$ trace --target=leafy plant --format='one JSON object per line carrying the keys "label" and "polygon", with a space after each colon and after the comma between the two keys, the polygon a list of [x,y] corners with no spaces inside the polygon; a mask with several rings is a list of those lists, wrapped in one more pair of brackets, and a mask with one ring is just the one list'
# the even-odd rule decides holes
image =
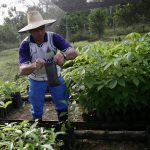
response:
{"label": "leafy plant", "polygon": [[5,81],[7,82],[0,81],[1,85],[0,86],[0,107],[3,108],[7,108],[8,105],[11,104],[14,99],[14,95],[17,95],[15,94],[20,93],[20,88],[19,83],[14,81],[15,82],[9,81]]}
{"label": "leafy plant", "polygon": [[61,141],[56,141],[57,134],[58,135],[63,133],[59,132],[54,132],[54,129],[52,128],[47,129],[40,127],[37,126],[38,122],[37,120],[35,123],[31,124],[27,121],[24,121],[20,123],[19,124],[15,122],[11,123],[5,123],[5,124],[0,126],[0,147],[1,149],[18,150],[29,150],[27,149],[33,150],[37,149],[42,150],[59,150],[59,146],[62,145]]}
{"label": "leafy plant", "polygon": [[8,81],[6,82],[2,82],[1,80],[0,92],[1,100],[11,100],[12,87],[12,83]]}
{"label": "leafy plant", "polygon": [[[149,95],[150,85],[150,48],[150,32],[142,36],[137,33],[132,33],[127,35],[124,41],[120,42],[96,42],[79,49],[80,55],[74,61],[73,66],[68,68],[64,69],[63,74],[68,84],[73,83],[70,89],[74,96],[76,100],[80,101],[82,107],[85,112],[90,112],[96,109],[97,116],[101,118],[109,119],[117,113],[121,113],[124,116],[131,111],[145,111],[150,108],[149,101],[150,93]],[[74,88],[72,87],[77,86]]]}
{"label": "leafy plant", "polygon": [[0,108],[2,108],[6,109],[8,106],[9,105],[13,102],[11,101],[6,101],[8,102],[0,101]]}

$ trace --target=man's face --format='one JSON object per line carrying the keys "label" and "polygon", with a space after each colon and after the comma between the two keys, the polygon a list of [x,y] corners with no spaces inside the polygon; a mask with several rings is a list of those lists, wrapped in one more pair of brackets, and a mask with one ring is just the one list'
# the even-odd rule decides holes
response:
{"label": "man's face", "polygon": [[35,41],[36,42],[40,42],[37,44],[41,44],[42,41],[43,43],[45,32],[45,26],[43,26],[45,25],[41,26],[35,29],[32,29],[30,32]]}

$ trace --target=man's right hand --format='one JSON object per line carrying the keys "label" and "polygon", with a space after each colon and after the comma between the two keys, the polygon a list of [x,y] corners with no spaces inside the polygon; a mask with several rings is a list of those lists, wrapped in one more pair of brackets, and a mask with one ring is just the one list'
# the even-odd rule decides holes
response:
{"label": "man's right hand", "polygon": [[41,69],[44,65],[45,64],[45,60],[44,60],[40,58],[36,59],[36,60],[33,64],[33,68],[34,66],[35,70]]}
{"label": "man's right hand", "polygon": [[45,63],[45,60],[44,60],[40,58],[36,59],[37,60],[33,63],[29,64],[22,64],[20,67],[20,75],[28,75],[34,72],[34,71],[39,69],[43,67]]}

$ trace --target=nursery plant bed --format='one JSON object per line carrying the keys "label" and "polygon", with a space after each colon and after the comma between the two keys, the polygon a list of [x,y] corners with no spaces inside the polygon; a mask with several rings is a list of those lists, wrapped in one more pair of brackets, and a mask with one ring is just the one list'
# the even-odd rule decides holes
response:
{"label": "nursery plant bed", "polygon": [[[98,149],[105,150],[127,150],[125,149],[132,150],[140,150],[145,148],[145,144],[147,144],[149,132],[149,123],[147,122],[137,122],[133,123],[117,122],[113,122],[91,121],[84,121],[82,117],[82,113],[80,113],[78,117],[74,120],[72,121],[74,129],[73,142],[73,149],[71,150],[92,150],[100,150]],[[24,97],[22,106],[23,107],[14,109],[7,114],[7,117],[0,120],[1,123],[8,122],[6,123],[13,122],[20,122],[24,120],[28,120],[33,123],[32,117],[30,111],[31,106],[29,102],[27,101],[27,97]],[[53,125],[58,124],[58,120],[56,111],[50,97],[46,96],[44,111],[43,118],[42,122],[40,122],[40,125],[44,127],[53,127]],[[72,115],[70,111],[69,115]]]}
{"label": "nursery plant bed", "polygon": [[[84,120],[82,116],[82,110],[80,109],[78,114],[76,114],[77,116],[75,120],[72,120],[70,119],[73,123],[76,129],[87,130],[91,129],[96,130],[106,130],[104,129],[113,130],[119,130],[123,129],[130,130],[145,130],[150,126],[150,122],[148,121],[143,121],[137,120],[133,122],[119,121],[115,122],[111,121],[111,122],[95,120]],[[26,96],[27,97],[22,97],[23,103],[22,107],[18,108],[16,108],[7,113],[7,116],[4,118],[0,118],[1,121],[14,121],[12,120],[16,121],[27,120],[32,121],[32,118],[30,110],[31,109],[31,105],[27,100],[28,97]],[[51,96],[47,95],[45,97],[45,102],[43,118],[42,119],[43,123],[48,123],[52,124],[53,123],[58,122],[57,111],[56,113],[55,108],[51,100]],[[69,118],[73,118],[74,116],[74,115],[70,110],[69,112]]]}
{"label": "nursery plant bed", "polygon": [[[96,112],[95,111],[91,113],[87,114],[83,112],[82,111],[81,107],[80,110],[75,114],[71,114],[73,113],[70,110],[69,115],[71,118],[75,117],[75,119],[73,120],[80,122],[89,122],[90,125],[95,124],[102,125],[107,124],[107,126],[111,126],[113,129],[114,125],[114,124],[118,124],[117,127],[117,128],[123,126],[130,126],[132,127],[145,125],[150,124],[150,111],[146,109],[141,112],[138,111],[137,113],[131,111],[127,113],[127,117],[126,118],[124,117],[123,119],[123,115],[121,112],[117,112],[112,116],[110,116],[111,119],[100,118],[96,116]],[[11,114],[8,119],[25,119],[30,120],[32,119],[30,111],[29,112],[30,107],[31,107],[29,102],[28,101],[28,96],[22,96],[22,100],[24,101],[24,105],[20,110],[16,109],[15,113]],[[51,96],[48,94],[46,94],[45,97],[45,102],[43,119],[41,120],[45,121],[58,120],[56,111],[55,110],[54,105],[53,105]],[[18,113],[24,115],[19,116],[19,118],[17,117]],[[78,102],[78,104],[80,108],[80,104]],[[76,118],[75,116],[73,115],[76,115]],[[92,126],[94,127],[96,125]],[[95,128],[97,128],[96,126]],[[142,115],[139,115],[140,114]]]}
{"label": "nursery plant bed", "polygon": [[[137,124],[129,124],[119,123],[121,124],[112,123],[112,124],[93,121],[87,122],[88,121],[83,121],[81,114],[80,113],[79,119],[73,122],[74,130],[73,136],[72,141],[73,139],[73,145],[71,149],[66,149],[69,150],[100,150],[132,150],[140,150],[145,148],[145,146],[147,139],[147,128],[146,124],[141,123]],[[20,122],[24,120],[30,120],[30,122],[33,122],[29,109],[30,109],[30,105],[31,104],[24,100],[24,104],[22,108],[14,110],[13,112],[9,113],[6,119],[1,120],[1,123],[7,122]],[[57,114],[55,110],[54,106],[51,101],[46,101],[45,103],[45,107],[44,111],[43,120],[40,124],[41,126],[46,127],[54,127],[52,126],[58,124]],[[70,136],[69,141],[72,140]]]}

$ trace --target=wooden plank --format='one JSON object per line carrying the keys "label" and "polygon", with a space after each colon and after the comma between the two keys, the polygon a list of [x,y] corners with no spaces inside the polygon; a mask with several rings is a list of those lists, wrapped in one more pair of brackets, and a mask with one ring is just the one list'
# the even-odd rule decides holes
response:
{"label": "wooden plank", "polygon": [[[76,131],[77,130],[106,130],[117,131],[122,130],[137,131],[141,131],[146,130],[149,125],[148,123],[136,123],[132,124],[134,123],[129,124],[125,123],[110,123],[94,122],[81,122],[77,121],[79,122],[70,122],[70,123]],[[49,127],[59,124],[59,122],[57,121],[40,121],[39,125],[45,127]],[[0,123],[4,123],[9,122],[7,123],[14,122],[20,122],[24,120],[12,120],[2,119],[1,118]],[[30,120],[29,122],[31,123],[35,122]]]}
{"label": "wooden plank", "polygon": [[[46,102],[47,101],[51,101],[52,99],[51,95],[46,94],[45,97]],[[26,96],[21,96],[21,99],[24,101],[28,101],[28,95],[24,95]]]}
{"label": "wooden plank", "polygon": [[74,137],[77,139],[81,139],[98,140],[115,141],[121,142],[122,141],[128,141],[132,142],[134,141],[141,142],[145,142],[146,140],[146,132],[144,131],[117,131],[97,130],[75,130],[74,133]]}

